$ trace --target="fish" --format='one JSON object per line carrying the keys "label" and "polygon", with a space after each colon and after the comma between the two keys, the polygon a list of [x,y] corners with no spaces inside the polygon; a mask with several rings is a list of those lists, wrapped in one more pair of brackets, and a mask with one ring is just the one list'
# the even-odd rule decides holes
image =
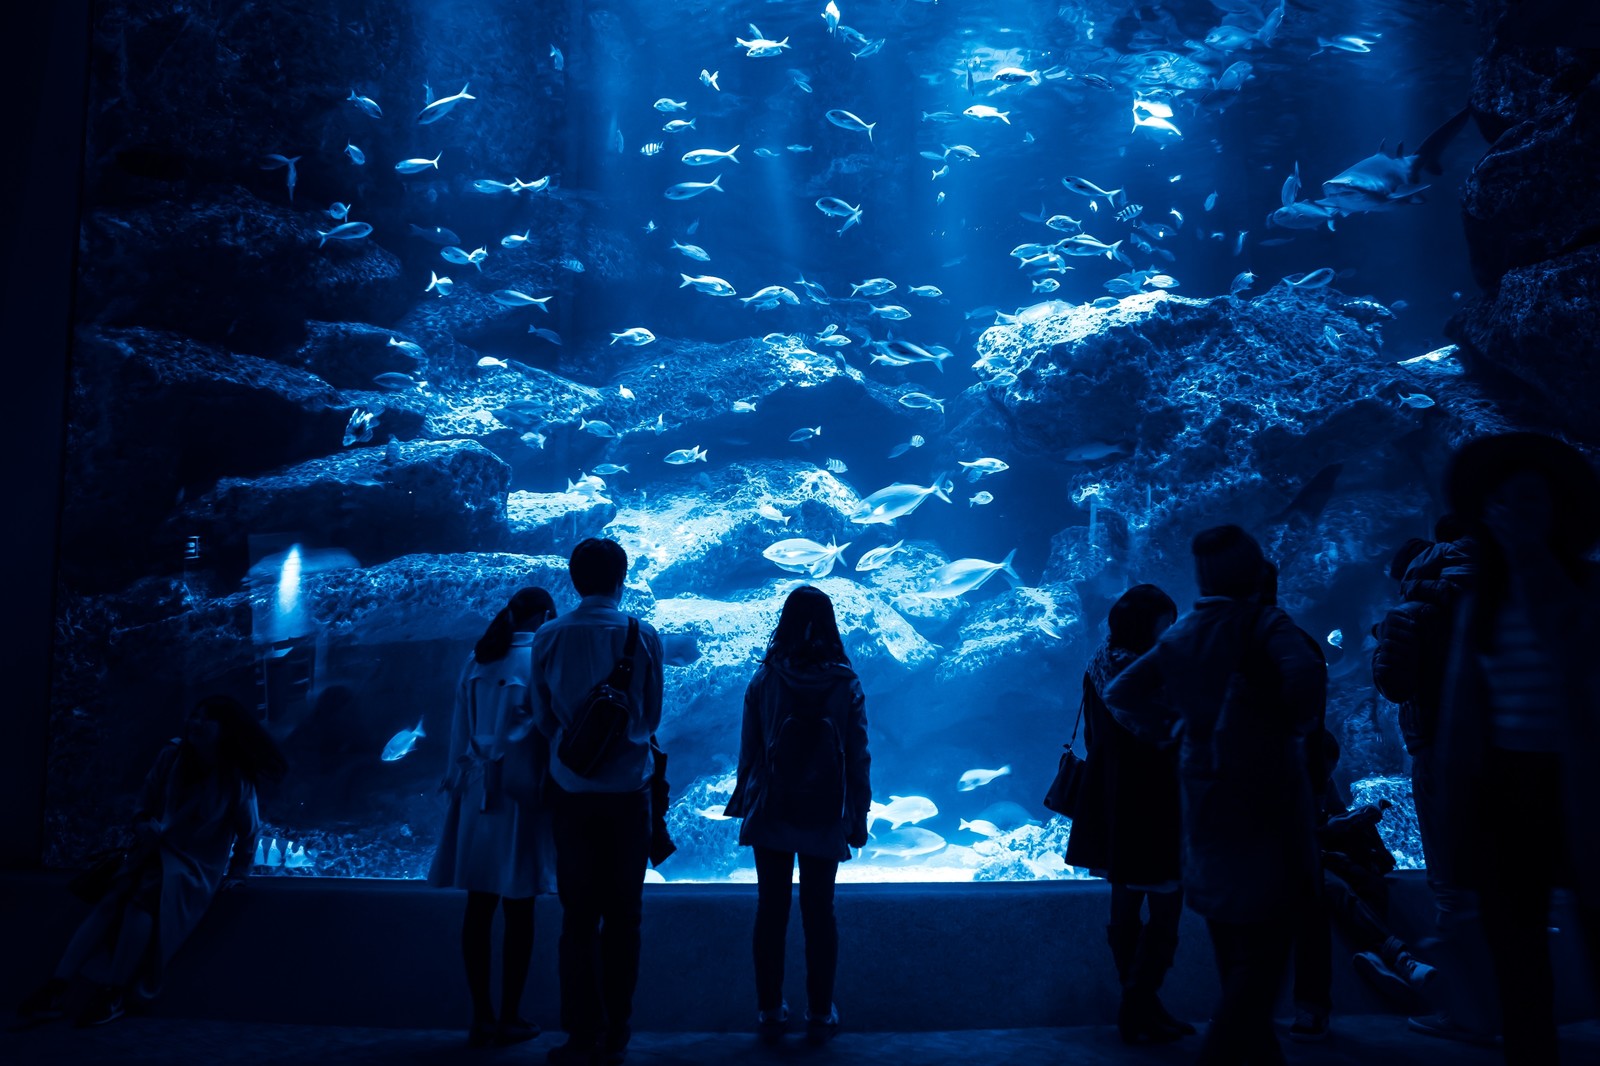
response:
{"label": "fish", "polygon": [[[820,305],[826,305],[831,302],[827,292],[821,285],[807,280],[802,276],[793,284],[799,289],[813,302]],[[836,328],[832,330],[824,330],[824,336],[832,333]]]}
{"label": "fish", "polygon": [[620,341],[627,346],[641,346],[649,344],[656,340],[656,336],[649,329],[642,327],[633,327],[620,332],[611,334],[611,344],[615,344]]}
{"label": "fish", "polygon": [[708,453],[697,445],[687,449],[680,449],[670,452],[665,456],[663,461],[670,465],[686,465],[697,461],[706,462]]}
{"label": "fish", "polygon": [[785,515],[770,502],[764,501],[757,505],[756,511],[757,515],[765,520],[787,525],[791,516]]}
{"label": "fish", "polygon": [[794,431],[789,435],[788,441],[797,443],[810,440],[821,435],[822,431],[820,426],[814,427],[803,427]]}
{"label": "fish", "polygon": [[732,816],[726,815],[724,807],[713,804],[702,808],[695,809],[694,813],[703,818],[714,821],[731,820]]}
{"label": "fish", "polygon": [[1402,144],[1393,155],[1381,144],[1379,152],[1358,162],[1322,184],[1323,198],[1318,203],[1344,214],[1384,210],[1409,202],[1430,186],[1418,183],[1424,172],[1435,175],[1443,174],[1441,159],[1444,150],[1464,126],[1469,115],[1469,108],[1463,108],[1428,135],[1414,155],[1406,155]]}
{"label": "fish", "polygon": [[521,442],[531,447],[539,449],[543,449],[547,439],[546,435],[530,431],[522,434],[519,438]]}
{"label": "fish", "polygon": [[786,150],[792,153],[808,153],[813,151],[812,145],[801,145],[797,143],[786,146]]}
{"label": "fish", "polygon": [[1133,132],[1142,129],[1155,129],[1182,137],[1182,131],[1168,119],[1152,115],[1141,117],[1135,110],[1133,121]]}
{"label": "fish", "polygon": [[976,493],[968,499],[969,506],[985,506],[993,502],[994,498],[993,494],[987,490],[983,490]]}
{"label": "fish", "polygon": [[913,827],[893,832],[882,837],[874,838],[872,843],[861,850],[863,859],[915,860],[939,852],[948,846],[943,837],[931,831]]}
{"label": "fish", "polygon": [[663,142],[649,142],[639,147],[640,154],[645,156],[650,157],[660,154],[664,147]]}
{"label": "fish", "polygon": [[621,473],[630,473],[629,466],[610,463],[597,465],[594,469],[594,473],[600,475],[608,477]]}
{"label": "fish", "polygon": [[944,414],[944,401],[930,396],[919,391],[911,391],[899,397],[898,404],[914,410],[934,409]]}
{"label": "fish", "polygon": [[996,71],[991,79],[1006,85],[1026,84],[1037,85],[1042,84],[1039,71],[1029,71],[1013,66],[1008,66]]}
{"label": "fish", "polygon": [[1045,278],[1045,279],[1034,281],[1031,286],[1032,292],[1036,294],[1051,293],[1057,291],[1060,287],[1060,282],[1054,278]]}
{"label": "fish", "polygon": [[739,163],[735,154],[741,145],[736,145],[727,151],[720,151],[712,149],[698,149],[685,153],[680,160],[684,163],[692,166],[707,165],[724,160]]}
{"label": "fish", "polygon": [[430,270],[431,278],[429,285],[425,288],[424,292],[436,291],[440,297],[447,296],[453,287],[453,280],[447,276],[442,278]]}
{"label": "fish", "polygon": [[884,46],[887,42],[886,38],[883,38],[870,41],[858,51],[852,53],[853,57],[857,59],[866,58],[877,54]]}
{"label": "fish", "polygon": [[828,34],[833,35],[837,30],[841,16],[840,11],[835,0],[829,0],[821,15],[827,26]]}
{"label": "fish", "polygon": [[347,143],[344,153],[354,165],[360,166],[365,164],[366,158],[364,151],[352,143]]}
{"label": "fish", "polygon": [[891,557],[903,548],[904,539],[897,541],[893,544],[872,549],[862,555],[854,567],[857,572],[865,572],[879,568],[888,562]]}
{"label": "fish", "polygon": [[549,57],[553,62],[554,71],[560,72],[564,70],[564,56],[561,50],[553,43],[550,47]]}
{"label": "fish", "polygon": [[785,37],[780,41],[766,39],[756,35],[755,39],[747,40],[736,36],[736,42],[738,46],[746,48],[746,56],[751,58],[774,57],[780,55],[782,51],[790,49],[789,38]]}
{"label": "fish", "polygon": [[1116,208],[1116,197],[1123,193],[1123,189],[1106,190],[1082,177],[1072,176],[1062,177],[1062,185],[1071,191],[1090,198],[1104,196],[1112,207]]}
{"label": "fish", "polygon": [[441,245],[460,245],[460,237],[451,230],[443,227],[424,228],[410,223],[410,231],[411,235],[420,237],[433,243]]}
{"label": "fish", "polygon": [[[937,180],[941,177],[949,174],[949,166],[946,164],[931,171],[931,180]],[[941,192],[941,197],[944,195]]]}
{"label": "fish", "polygon": [[1110,91],[1115,89],[1113,83],[1105,76],[1095,73],[1077,74],[1076,79],[1096,89],[1106,90]]}
{"label": "fish", "polygon": [[969,479],[975,480],[981,477],[997,474],[1010,469],[1009,464],[996,458],[988,457],[982,457],[972,461],[959,461],[959,465],[967,470]]}
{"label": "fish", "polygon": [[442,156],[442,152],[431,160],[423,158],[412,158],[403,160],[395,164],[395,171],[404,174],[413,174],[429,168],[438,169],[438,162]]}
{"label": "fish", "polygon": [[779,153],[763,147],[755,150],[755,155],[760,158],[765,158],[770,159],[779,157]]}
{"label": "fish", "polygon": [[992,822],[981,819],[970,820],[960,819],[958,826],[958,831],[969,831],[989,839],[1003,835],[1003,831]]}
{"label": "fish", "polygon": [[287,168],[287,187],[289,201],[293,202],[294,191],[297,181],[297,172],[295,164],[300,160],[301,156],[288,157],[275,153],[264,155],[259,167],[264,170]]}
{"label": "fish", "polygon": [[501,246],[505,248],[514,248],[528,242],[531,236],[531,228],[522,234],[511,234],[502,238],[500,242]]}
{"label": "fish", "polygon": [[828,458],[824,465],[825,469],[834,474],[842,474],[848,472],[848,467],[845,462],[836,458]]}
{"label": "fish", "polygon": [[958,161],[974,161],[980,158],[980,154],[973,147],[963,144],[948,146],[942,146],[944,159],[954,158]]}
{"label": "fish", "polygon": [[757,410],[754,402],[746,400],[736,400],[731,405],[731,410],[735,413],[753,413]]}
{"label": "fish", "polygon": [[897,287],[896,283],[886,278],[871,278],[861,283],[852,283],[852,297],[857,296],[875,297],[894,291]]}
{"label": "fish", "polygon": [[407,374],[396,372],[387,372],[373,377],[373,382],[383,389],[390,391],[408,391],[419,388],[423,383],[418,381]]}
{"label": "fish", "polygon": [[870,803],[868,815],[868,828],[878,821],[888,821],[892,830],[897,830],[904,825],[913,825],[936,817],[939,812],[937,807],[930,799],[920,796],[903,796],[891,795],[889,804],[882,804],[874,801]]}
{"label": "fish", "polygon": [[960,116],[950,111],[929,112],[923,111],[921,117],[921,122],[950,123],[959,121]]}
{"label": "fish", "polygon": [[1245,270],[1234,277],[1229,290],[1230,296],[1235,296],[1254,285],[1256,278],[1254,274]]}
{"label": "fish", "polygon": [[678,102],[674,101],[669,98],[664,97],[659,99],[652,105],[656,110],[664,113],[687,110],[688,106],[687,102]]}
{"label": "fish", "polygon": [[459,247],[451,246],[441,250],[441,257],[450,262],[460,265],[476,265],[481,271],[481,263],[487,256],[487,249],[481,247],[469,253]]}
{"label": "fish", "polygon": [[895,321],[908,319],[913,316],[910,311],[901,305],[891,304],[880,306],[872,306],[869,314],[878,316],[888,320]]}
{"label": "fish", "polygon": [[374,230],[370,224],[363,222],[346,222],[327,231],[316,230],[320,249],[328,240],[354,240],[366,237]]}
{"label": "fish", "polygon": [[976,590],[997,573],[1004,573],[1014,585],[1021,585],[1021,580],[1012,566],[1015,554],[1014,549],[999,563],[973,558],[960,559],[947,564],[934,573],[932,586],[922,594],[932,598],[956,598]]}
{"label": "fish", "polygon": [[687,182],[679,183],[668,188],[664,194],[667,199],[674,200],[686,200],[702,194],[709,190],[724,191],[720,185],[720,174],[709,183],[695,182]]}
{"label": "fish", "polygon": [[[1326,224],[1330,230],[1335,229],[1335,221],[1339,213],[1331,206],[1322,202],[1304,202],[1296,200],[1301,186],[1298,161],[1282,186],[1280,196],[1280,207],[1267,216],[1266,225],[1289,229],[1314,229]],[[1242,246],[1243,238],[1242,233],[1238,246]]]}
{"label": "fish", "polygon": [[1074,234],[1082,231],[1081,222],[1063,214],[1057,214],[1047,219],[1044,224],[1052,230],[1069,234]]}
{"label": "fish", "polygon": [[745,304],[755,310],[768,310],[773,309],[780,303],[784,303],[794,306],[799,306],[799,298],[789,289],[780,285],[770,285],[763,288],[751,296],[741,299]]}
{"label": "fish", "polygon": [[1399,404],[1416,409],[1425,409],[1435,406],[1436,402],[1425,394],[1418,393],[1414,394],[1404,394],[1399,397]]}
{"label": "fish", "polygon": [[425,358],[425,351],[414,342],[401,340],[391,335],[385,346],[397,348],[412,358],[419,359]]}
{"label": "fish", "polygon": [[1331,325],[1325,324],[1323,328],[1323,338],[1325,343],[1331,348],[1337,351],[1339,349],[1341,340],[1343,335],[1336,331]]}
{"label": "fish", "polygon": [[353,88],[346,102],[353,102],[362,111],[372,117],[377,118],[383,118],[382,108],[369,97],[358,95]]}
{"label": "fish", "polygon": [[562,346],[562,341],[558,333],[552,330],[532,325],[530,325],[527,332],[558,346]]}
{"label": "fish", "polygon": [[1174,113],[1170,104],[1164,100],[1148,98],[1141,95],[1134,99],[1132,106],[1135,113],[1141,111],[1153,116],[1163,118],[1172,118]]}
{"label": "fish", "polygon": [[825,117],[830,123],[842,129],[857,132],[866,132],[871,143],[872,139],[872,132],[877,123],[868,123],[851,112],[840,109],[836,109],[827,111]]}
{"label": "fish", "polygon": [[1283,277],[1283,282],[1296,289],[1314,289],[1328,286],[1335,277],[1335,273],[1332,268],[1324,267],[1305,273],[1299,273]]}
{"label": "fish", "polygon": [[1326,640],[1329,645],[1338,648],[1342,648],[1344,643],[1344,635],[1341,629],[1334,629],[1328,633]]}
{"label": "fish", "polygon": [[1371,46],[1379,35],[1374,34],[1374,40],[1370,41],[1354,35],[1344,35],[1333,38],[1317,37],[1318,50],[1311,55],[1317,55],[1327,51],[1341,51],[1359,54],[1371,53]]}
{"label": "fish", "polygon": [[1119,254],[1118,250],[1123,242],[1118,241],[1108,245],[1087,234],[1078,234],[1063,239],[1054,246],[1066,255],[1094,257],[1103,254],[1108,258],[1126,258]]}
{"label": "fish", "polygon": [[477,361],[476,366],[481,369],[491,368],[510,369],[506,360],[488,356],[483,356]]}
{"label": "fish", "polygon": [[925,439],[920,435],[913,435],[908,441],[894,446],[886,456],[891,459],[898,458],[913,449],[923,446]]}
{"label": "fish", "polygon": [[1010,126],[1009,112],[1003,112],[989,105],[975,104],[964,109],[963,115],[972,119],[993,121],[997,119]]}
{"label": "fish", "polygon": [[691,286],[702,292],[715,296],[736,296],[736,291],[730,283],[723,279],[712,276],[700,276],[694,277],[679,273],[682,280],[679,288]]}
{"label": "fish", "polygon": [[579,432],[585,432],[597,437],[611,439],[619,436],[615,429],[607,422],[599,420],[588,420],[580,417]]}
{"label": "fish", "polygon": [[416,120],[418,124],[423,125],[432,124],[445,116],[464,100],[475,100],[476,98],[468,93],[471,84],[465,84],[459,93],[430,102],[419,113]]}
{"label": "fish", "polygon": [[932,486],[924,487],[913,484],[895,483],[873,493],[861,501],[849,520],[856,524],[880,524],[894,521],[915,511],[928,496],[935,496],[947,503],[951,503],[949,492],[953,490],[953,484],[946,478],[940,477]]}
{"label": "fish", "polygon": [[491,298],[501,305],[512,308],[519,308],[531,306],[536,306],[542,311],[548,313],[547,302],[554,297],[536,298],[517,290],[503,289],[492,293]]}
{"label": "fish", "polygon": [[379,414],[359,406],[354,408],[348,421],[343,436],[343,447],[349,447],[355,444],[371,441]]}
{"label": "fish", "polygon": [[1169,275],[1163,274],[1157,274],[1145,280],[1144,284],[1148,287],[1165,290],[1179,287],[1178,280]]}
{"label": "fish", "polygon": [[636,394],[629,388],[625,384],[618,387],[618,394],[620,398],[626,401],[632,401],[636,399]]}
{"label": "fish", "polygon": [[1214,191],[1205,198],[1203,206],[1205,211],[1209,212],[1213,210],[1217,201],[1218,193]]}
{"label": "fish", "polygon": [[687,257],[698,261],[707,262],[710,258],[709,254],[700,246],[682,244],[674,240],[671,245],[671,250],[677,250]]}
{"label": "fish", "polygon": [[478,179],[472,182],[473,189],[478,192],[489,195],[504,193],[517,194],[520,190],[517,185],[512,183],[506,183],[491,179]]}
{"label": "fish", "polygon": [[938,371],[943,372],[943,361],[951,355],[948,349],[944,349],[939,346],[924,347],[902,339],[893,339],[885,342],[873,342],[878,354],[874,356],[874,361],[887,363],[891,365],[909,365],[913,363],[933,363]]}
{"label": "fish", "polygon": [[788,72],[795,87],[808,94],[813,93],[813,88],[810,83],[807,75],[802,71],[791,69]]}
{"label": "fish", "polygon": [[987,785],[1000,777],[1011,774],[1011,768],[1009,764],[995,770],[973,769],[962,773],[958,779],[957,791],[968,792]]}
{"label": "fish", "polygon": [[846,220],[837,233],[841,235],[852,226],[860,222],[862,215],[862,210],[861,206],[852,207],[843,201],[834,197],[822,197],[816,201],[815,206],[827,216],[842,218]]}
{"label": "fish", "polygon": [[832,543],[826,546],[806,538],[790,538],[772,544],[762,552],[763,557],[781,568],[790,572],[807,574],[815,579],[828,575],[850,543],[839,545]]}
{"label": "fish", "polygon": [[571,257],[565,257],[557,260],[557,265],[564,269],[574,273],[582,273],[586,271],[583,263],[575,258]]}
{"label": "fish", "polygon": [[679,119],[667,121],[662,128],[663,132],[674,133],[696,128],[696,119],[683,120]]}
{"label": "fish", "polygon": [[1092,462],[1108,458],[1125,456],[1132,453],[1130,447],[1126,444],[1101,441],[1091,441],[1069,448],[1062,453],[1062,460],[1068,462]]}
{"label": "fish", "polygon": [[936,299],[943,296],[943,291],[934,285],[924,285],[922,286],[911,286],[908,290],[909,294],[931,299]]}
{"label": "fish", "polygon": [[1117,210],[1113,217],[1118,221],[1125,222],[1130,222],[1137,218],[1143,211],[1143,205],[1134,203],[1135,204],[1128,204]]}
{"label": "fish", "polygon": [[709,71],[703,68],[699,76],[699,80],[701,84],[712,89],[714,91],[721,91],[717,81],[720,71],[714,72]]}

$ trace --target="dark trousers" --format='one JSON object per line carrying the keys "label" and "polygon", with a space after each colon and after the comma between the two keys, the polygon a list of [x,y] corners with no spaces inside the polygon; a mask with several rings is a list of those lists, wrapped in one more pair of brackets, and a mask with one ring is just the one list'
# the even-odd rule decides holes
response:
{"label": "dark trousers", "polygon": [[629,793],[560,793],[553,808],[558,890],[564,913],[558,956],[562,1027],[574,1041],[586,1043],[626,1034],[639,970],[642,889],[651,835],[651,804],[647,789]]}
{"label": "dark trousers", "polygon": [[[758,883],[758,898],[754,934],[754,955],[758,1010],[775,1012],[782,1002],[786,937],[793,891],[794,854],[755,846],[754,852]],[[799,854],[801,916],[805,940],[808,1009],[814,1017],[826,1018],[832,1006],[838,951],[838,939],[834,900],[838,861]]]}
{"label": "dark trousers", "polygon": [[1269,922],[1240,924],[1207,920],[1223,990],[1196,1061],[1201,1066],[1281,1065],[1286,1062],[1274,1030],[1273,1009],[1288,962],[1297,920],[1292,917]]}
{"label": "dark trousers", "polygon": [[1356,951],[1381,954],[1392,935],[1378,911],[1348,882],[1332,870],[1323,868],[1323,893],[1302,911],[1294,947],[1294,999],[1297,1006],[1331,1009],[1332,958],[1332,931],[1336,928]]}
{"label": "dark trousers", "polygon": [[[1482,923],[1493,960],[1501,1006],[1505,1060],[1513,1066],[1536,1064],[1551,1066],[1559,1061],[1553,1000],[1555,995],[1548,931],[1550,900],[1554,886],[1570,883],[1568,845],[1562,802],[1562,762],[1557,754],[1511,752],[1491,748],[1486,776],[1495,782],[1496,796],[1482,830],[1485,841],[1516,841],[1516,861],[1489,863],[1480,895]],[[1600,909],[1580,907],[1577,914],[1591,973],[1600,978]]]}

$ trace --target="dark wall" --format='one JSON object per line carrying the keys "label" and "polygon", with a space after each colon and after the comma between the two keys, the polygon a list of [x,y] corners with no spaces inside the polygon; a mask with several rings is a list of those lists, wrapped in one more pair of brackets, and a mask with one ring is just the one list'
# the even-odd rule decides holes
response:
{"label": "dark wall", "polygon": [[18,138],[0,182],[0,232],[6,233],[5,280],[0,297],[7,337],[7,435],[14,454],[7,473],[9,503],[5,518],[4,610],[7,616],[0,673],[5,679],[4,742],[0,752],[0,868],[37,867],[41,846],[52,622],[52,590],[56,561],[64,403],[82,164],[87,49],[90,0],[57,0],[11,10],[3,50],[4,68],[18,88],[12,135]]}

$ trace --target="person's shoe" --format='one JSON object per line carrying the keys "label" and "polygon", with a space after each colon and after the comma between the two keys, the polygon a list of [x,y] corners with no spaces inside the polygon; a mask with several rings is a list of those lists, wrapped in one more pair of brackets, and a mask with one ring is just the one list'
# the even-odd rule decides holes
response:
{"label": "person's shoe", "polygon": [[1165,1026],[1157,1015],[1149,997],[1125,993],[1120,1003],[1117,1020],[1118,1032],[1124,1043],[1133,1045],[1169,1043],[1180,1038],[1182,1034],[1176,1029]]}
{"label": "person's shoe", "polygon": [[1396,958],[1396,965],[1392,968],[1414,989],[1422,991],[1430,987],[1439,972],[1435,967],[1424,962],[1408,952],[1401,952]]}
{"label": "person's shoe", "polygon": [[124,1013],[124,1008],[121,995],[116,989],[108,986],[97,987],[73,1020],[77,1027],[92,1027],[108,1024],[122,1017]]}
{"label": "person's shoe", "polygon": [[1157,997],[1152,997],[1153,1001],[1150,1005],[1150,1011],[1153,1022],[1161,1028],[1174,1033],[1179,1036],[1187,1036],[1194,1035],[1198,1032],[1194,1026],[1171,1015]]}
{"label": "person's shoe", "polygon": [[62,1018],[65,1013],[64,999],[71,984],[67,981],[53,976],[22,1001],[16,1009],[20,1016],[31,1021],[46,1021]]}
{"label": "person's shoe", "polygon": [[758,1011],[758,1035],[764,1042],[771,1043],[778,1041],[786,1033],[789,1016],[789,1009],[786,1002],[782,1002],[777,1010],[769,1011],[764,1010]]}
{"label": "person's shoe", "polygon": [[1361,952],[1352,957],[1352,964],[1358,975],[1395,1009],[1408,1012],[1426,1008],[1427,1002],[1405,978],[1387,965],[1375,952]]}
{"label": "person's shoe", "polygon": [[598,1059],[607,1066],[620,1066],[626,1059],[628,1045],[631,1041],[631,1028],[625,1024],[619,1029],[609,1032],[601,1042]]}
{"label": "person's shoe", "polygon": [[1330,1033],[1329,1014],[1327,1010],[1315,1008],[1300,1008],[1288,1034],[1292,1040],[1304,1043],[1322,1042],[1327,1040]]}
{"label": "person's shoe", "polygon": [[1492,1047],[1499,1043],[1499,1037],[1495,1034],[1472,1030],[1459,1025],[1443,1011],[1427,1016],[1416,1016],[1408,1018],[1407,1025],[1410,1030],[1437,1038],[1457,1041],[1484,1047]]}
{"label": "person's shoe", "polygon": [[537,1025],[517,1017],[499,1023],[493,1036],[495,1046],[505,1047],[533,1040],[540,1036],[541,1030]]}
{"label": "person's shoe", "polygon": [[809,1043],[820,1046],[833,1038],[838,1032],[840,1021],[836,1005],[830,1005],[829,1013],[824,1017],[815,1017],[808,1008],[806,1015],[806,1038]]}
{"label": "person's shoe", "polygon": [[474,1048],[487,1048],[495,1045],[497,1034],[497,1027],[492,1019],[474,1020],[469,1028],[467,1040],[468,1046]]}
{"label": "person's shoe", "polygon": [[546,1056],[546,1062],[551,1066],[594,1066],[601,1061],[596,1042],[576,1039],[569,1036],[566,1042],[550,1049]]}

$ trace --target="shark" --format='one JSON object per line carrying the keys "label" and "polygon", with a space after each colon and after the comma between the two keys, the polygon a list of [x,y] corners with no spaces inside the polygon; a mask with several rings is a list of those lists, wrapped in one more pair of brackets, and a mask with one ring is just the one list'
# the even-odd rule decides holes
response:
{"label": "shark", "polygon": [[1421,174],[1441,175],[1443,171],[1440,158],[1445,148],[1465,124],[1469,113],[1467,109],[1462,109],[1429,135],[1414,154],[1406,154],[1403,142],[1390,154],[1385,141],[1377,153],[1359,161],[1323,183],[1323,198],[1316,203],[1343,215],[1390,209],[1401,204],[1411,202],[1430,186],[1421,182]]}

